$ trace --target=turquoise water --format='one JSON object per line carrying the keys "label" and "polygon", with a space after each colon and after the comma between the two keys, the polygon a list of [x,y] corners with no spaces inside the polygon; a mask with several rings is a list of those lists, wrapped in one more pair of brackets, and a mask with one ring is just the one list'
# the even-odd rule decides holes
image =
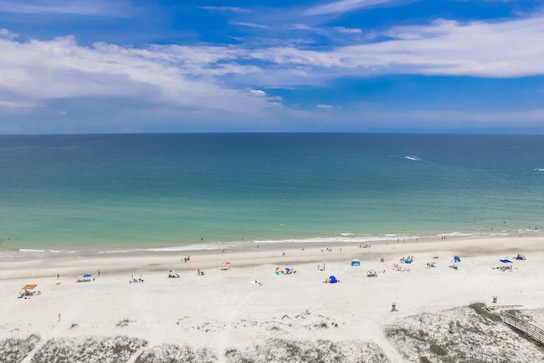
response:
{"label": "turquoise water", "polygon": [[385,238],[427,236],[449,233],[478,234],[518,234],[544,225],[544,171],[534,170],[544,168],[544,136],[398,135],[394,134],[141,134],[130,135],[0,136],[0,252],[24,250],[101,251],[178,247],[199,243],[205,248],[218,248],[215,242],[330,241],[358,241]]}

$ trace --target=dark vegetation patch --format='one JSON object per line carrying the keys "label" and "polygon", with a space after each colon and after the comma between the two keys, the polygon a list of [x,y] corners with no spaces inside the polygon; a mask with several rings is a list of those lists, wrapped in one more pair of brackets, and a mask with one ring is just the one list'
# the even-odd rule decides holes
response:
{"label": "dark vegetation patch", "polygon": [[189,363],[213,363],[217,361],[217,357],[211,350],[204,348],[200,348],[196,349],[186,345],[184,346],[166,344],[147,349],[141,353],[136,360],[135,363],[176,363],[180,362]]}
{"label": "dark vegetation patch", "polygon": [[120,363],[128,361],[131,356],[137,351],[147,345],[147,342],[141,339],[118,336],[116,337],[99,337],[77,338],[59,338],[49,339],[36,353],[32,358],[31,363]]}
{"label": "dark vegetation patch", "polygon": [[40,339],[40,337],[36,335],[31,335],[24,339],[19,339],[11,338],[0,340],[0,363],[19,363],[33,350]]}
{"label": "dark vegetation patch", "polygon": [[474,310],[475,313],[485,318],[496,322],[501,320],[499,316],[490,312],[485,308],[485,304],[480,302],[476,302],[469,305],[468,307]]}
{"label": "dark vegetation patch", "polygon": [[435,343],[432,343],[429,348],[432,353],[443,356],[447,354],[447,350],[441,346]]}
{"label": "dark vegetation patch", "polygon": [[299,341],[279,339],[271,339],[265,343],[251,347],[243,351],[235,349],[230,349],[225,352],[225,358],[228,363],[266,363],[270,362],[323,363],[384,363],[389,361],[377,345],[360,342],[333,342],[329,340],[307,341]]}
{"label": "dark vegetation patch", "polygon": [[476,303],[466,308],[459,308],[443,311],[439,313],[425,313],[405,318],[385,328],[385,335],[392,344],[407,362],[420,363],[492,363],[509,363],[544,362],[544,348],[529,341],[515,332],[507,326],[496,316],[487,311],[482,303]]}

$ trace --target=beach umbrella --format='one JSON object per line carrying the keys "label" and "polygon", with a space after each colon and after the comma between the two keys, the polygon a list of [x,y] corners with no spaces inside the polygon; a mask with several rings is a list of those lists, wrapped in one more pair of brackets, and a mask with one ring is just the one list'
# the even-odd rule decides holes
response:
{"label": "beach umbrella", "polygon": [[175,270],[171,270],[168,272],[172,273],[176,273],[176,271]]}
{"label": "beach umbrella", "polygon": [[224,266],[232,264],[229,262],[224,262],[223,264]]}
{"label": "beach umbrella", "polygon": [[82,277],[88,278],[86,277],[91,277],[91,274],[87,274]]}
{"label": "beach umbrella", "polygon": [[500,260],[500,262],[505,263],[511,263],[513,262],[507,259],[503,259],[505,260]]}

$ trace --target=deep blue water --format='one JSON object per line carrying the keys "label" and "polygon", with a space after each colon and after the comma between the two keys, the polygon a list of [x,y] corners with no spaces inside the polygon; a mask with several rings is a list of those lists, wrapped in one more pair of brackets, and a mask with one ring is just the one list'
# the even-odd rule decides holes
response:
{"label": "deep blue water", "polygon": [[83,248],[100,250],[179,246],[195,243],[288,240],[357,240],[377,238],[388,235],[419,236],[458,232],[477,234],[518,233],[544,225],[544,136],[519,136],[372,134],[141,134],[125,135],[0,136],[0,248],[4,250],[33,249],[77,250]]}

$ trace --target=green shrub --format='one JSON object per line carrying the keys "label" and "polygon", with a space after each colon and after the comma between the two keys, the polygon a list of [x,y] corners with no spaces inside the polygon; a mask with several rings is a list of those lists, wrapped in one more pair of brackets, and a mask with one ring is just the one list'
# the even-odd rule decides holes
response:
{"label": "green shrub", "polygon": [[432,343],[430,346],[430,351],[435,354],[440,355],[442,356],[447,354],[447,350],[441,346],[435,343]]}

